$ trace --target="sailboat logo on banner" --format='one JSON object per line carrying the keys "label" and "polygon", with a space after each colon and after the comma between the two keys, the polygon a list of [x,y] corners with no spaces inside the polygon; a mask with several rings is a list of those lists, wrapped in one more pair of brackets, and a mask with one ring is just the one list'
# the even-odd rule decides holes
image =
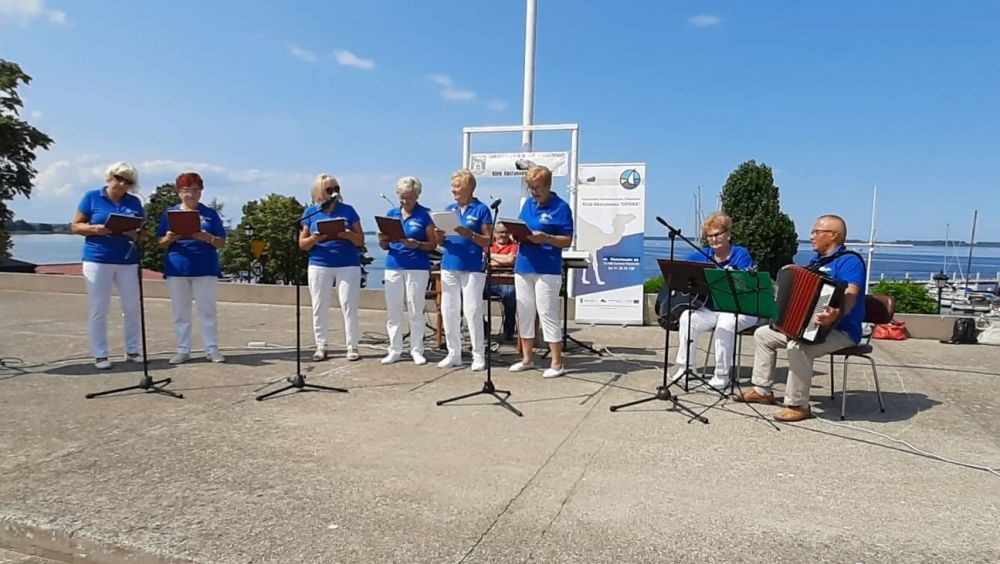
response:
{"label": "sailboat logo on banner", "polygon": [[619,180],[621,186],[626,189],[629,190],[637,188],[641,182],[641,177],[638,171],[634,169],[627,169],[621,173]]}

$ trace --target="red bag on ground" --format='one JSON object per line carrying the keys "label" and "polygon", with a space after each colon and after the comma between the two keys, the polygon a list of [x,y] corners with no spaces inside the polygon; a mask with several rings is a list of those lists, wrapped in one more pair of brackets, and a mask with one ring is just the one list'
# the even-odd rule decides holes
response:
{"label": "red bag on ground", "polygon": [[908,338],[906,330],[905,322],[892,320],[890,323],[876,325],[873,334],[873,339],[894,340],[902,341]]}

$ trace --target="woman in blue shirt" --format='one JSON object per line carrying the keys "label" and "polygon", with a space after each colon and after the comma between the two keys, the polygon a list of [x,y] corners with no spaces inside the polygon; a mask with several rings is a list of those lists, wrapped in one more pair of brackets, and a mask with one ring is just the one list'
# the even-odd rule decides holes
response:
{"label": "woman in blue shirt", "polygon": [[138,191],[138,173],[132,165],[119,161],[108,168],[105,175],[106,186],[87,192],[81,200],[70,224],[70,232],[85,236],[82,267],[89,301],[89,334],[90,346],[97,370],[111,368],[107,337],[107,318],[112,292],[112,285],[117,286],[124,318],[125,361],[143,362],[140,352],[141,327],[138,276],[139,253],[135,241],[138,232],[132,231],[121,234],[112,234],[105,224],[112,214],[144,217],[143,205],[139,198],[129,192]]}
{"label": "woman in blue shirt", "polygon": [[[320,174],[314,181],[311,191],[312,204],[304,210],[298,246],[309,253],[308,278],[311,299],[316,350],[313,356],[314,361],[323,361],[327,356],[327,339],[332,288],[336,286],[345,326],[346,358],[351,362],[359,359],[358,305],[360,296],[361,268],[359,248],[364,245],[364,236],[359,216],[353,207],[342,202],[340,183],[330,174]],[[331,219],[344,220],[345,230],[330,238],[319,232],[318,222]],[[330,199],[334,201],[324,208],[322,204]]]}
{"label": "woman in blue shirt", "polygon": [[438,366],[444,368],[461,366],[461,320],[463,313],[469,332],[472,351],[471,370],[476,371],[485,370],[484,328],[482,314],[483,293],[486,277],[484,270],[484,249],[491,243],[490,236],[493,220],[489,207],[473,196],[477,180],[470,171],[462,169],[451,175],[451,191],[456,201],[445,209],[457,215],[459,225],[452,234],[439,230],[434,231],[438,242],[444,249],[441,265],[441,312],[448,353]]}
{"label": "woman in blue shirt", "polygon": [[533,233],[520,243],[514,267],[514,275],[518,322],[521,341],[522,360],[508,367],[512,373],[534,368],[533,361],[536,311],[541,322],[543,337],[548,344],[551,354],[550,367],[543,372],[543,378],[561,377],[565,372],[562,360],[562,330],[559,317],[559,297],[562,278],[562,249],[571,246],[574,226],[572,212],[568,203],[551,191],[552,173],[546,166],[535,166],[527,171],[525,178],[530,196],[524,203],[519,217]]}
{"label": "woman in blue shirt", "polygon": [[430,273],[430,261],[429,252],[435,248],[434,225],[428,209],[417,203],[422,190],[422,183],[416,177],[409,176],[399,179],[395,188],[401,207],[389,209],[386,216],[400,219],[406,239],[391,242],[387,235],[380,232],[378,238],[380,247],[387,252],[384,286],[387,320],[386,325],[389,341],[388,354],[381,360],[381,364],[392,364],[401,359],[403,338],[401,328],[404,304],[409,313],[410,337],[410,355],[415,365],[427,364],[424,355],[425,295]]}
{"label": "woman in blue shirt", "polygon": [[[206,358],[212,362],[220,363],[226,360],[218,350],[217,339],[217,292],[218,278],[221,272],[218,251],[226,245],[226,234],[221,218],[216,210],[199,202],[205,185],[199,174],[187,171],[175,179],[175,188],[182,202],[164,211],[160,218],[158,232],[158,246],[166,251],[164,258],[164,273],[170,293],[177,341],[177,351],[169,360],[170,364],[180,364],[190,359],[191,345],[191,305],[193,300],[197,306]],[[171,211],[191,211],[198,212],[201,230],[188,237],[182,237],[170,230],[169,215]]]}
{"label": "woman in blue shirt", "polygon": [[[685,310],[678,318],[679,342],[688,346],[679,346],[675,360],[676,369],[671,381],[676,381],[683,377],[685,366],[701,334],[714,328],[714,347],[716,359],[714,375],[707,384],[718,390],[723,390],[730,385],[730,370],[736,333],[756,324],[758,319],[752,316],[723,313],[714,311],[712,302],[708,302],[697,310]],[[732,270],[744,270],[752,267],[754,262],[748,250],[741,246],[731,244],[732,219],[726,213],[714,212],[703,221],[702,232],[709,246],[700,251],[692,251],[683,260],[708,263],[713,262],[707,257],[711,256],[725,268]],[[687,331],[690,319],[690,333]]]}

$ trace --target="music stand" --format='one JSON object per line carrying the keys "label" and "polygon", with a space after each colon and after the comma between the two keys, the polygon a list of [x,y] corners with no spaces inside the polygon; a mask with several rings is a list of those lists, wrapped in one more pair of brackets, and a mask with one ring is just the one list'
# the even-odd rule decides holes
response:
{"label": "music stand", "polygon": [[[587,269],[590,265],[589,259],[585,256],[569,256],[563,255],[562,260],[563,283],[561,290],[563,301],[562,323],[563,343],[563,353],[571,352],[568,347],[571,341],[577,348],[582,349],[599,357],[603,357],[604,353],[585,343],[584,343],[568,334],[568,305],[570,297],[569,294],[569,271],[572,269]],[[550,351],[546,350],[541,357],[546,358]]]}
{"label": "music stand", "polygon": [[[672,291],[681,291],[707,294],[709,290],[704,273],[713,264],[663,259],[656,259],[664,278],[664,285]],[[670,401],[677,407],[691,415],[691,419],[707,424],[708,419],[696,413],[689,408],[678,403],[676,396],[672,395],[669,388],[677,382],[670,382],[668,374],[669,335],[670,331],[665,331],[664,363],[662,378],[662,384],[656,388],[656,393],[648,397],[611,407],[610,411],[615,412],[622,408],[640,404],[655,400]],[[671,245],[679,231],[670,228]],[[689,371],[690,357],[684,370]]]}
{"label": "music stand", "polygon": [[[490,223],[489,236],[490,245],[486,247],[485,252],[486,281],[485,283],[487,303],[487,312],[485,328],[485,353],[486,377],[480,390],[441,400],[435,402],[438,407],[449,403],[479,395],[489,395],[496,399],[501,406],[518,416],[523,418],[523,413],[513,406],[507,401],[511,394],[510,390],[501,390],[496,388],[492,379],[492,352],[489,340],[492,333],[492,293],[488,291],[492,281],[493,268],[491,262],[491,252],[494,233],[495,223]],[[500,200],[496,200],[491,207],[495,216],[499,215],[499,208]]]}
{"label": "music stand", "polygon": [[[285,378],[288,384],[273,391],[256,396],[256,401],[261,401],[291,389],[297,392],[314,390],[319,391],[327,391],[343,393],[348,393],[348,389],[307,383],[301,369],[301,285],[300,276],[296,275],[295,280],[296,356],[296,372],[294,376]],[[301,222],[327,210],[321,205],[313,212],[287,225],[288,229],[294,229],[297,238],[300,229]],[[323,291],[332,291],[329,287]]]}
{"label": "music stand", "polygon": [[[767,272],[757,272],[711,269],[705,271],[704,275],[707,280],[715,311],[734,314],[736,318],[735,330],[736,338],[739,338],[739,316],[744,315],[757,317],[772,318],[776,317],[776,306],[774,298],[772,280]],[[735,393],[738,383],[737,363],[738,347],[734,346],[732,363],[730,369],[730,384],[727,390],[712,389],[724,396],[728,393]]]}
{"label": "music stand", "polygon": [[164,388],[171,383],[172,378],[166,378],[159,380],[153,380],[148,371],[149,362],[147,344],[142,267],[142,248],[138,238],[144,231],[144,225],[153,219],[144,219],[137,230],[136,239],[132,241],[132,248],[138,255],[137,271],[139,296],[143,375],[138,384],[104,391],[86,394],[84,398],[89,399],[126,391],[139,390],[149,393],[154,393],[179,399],[183,399],[183,394],[166,389]]}

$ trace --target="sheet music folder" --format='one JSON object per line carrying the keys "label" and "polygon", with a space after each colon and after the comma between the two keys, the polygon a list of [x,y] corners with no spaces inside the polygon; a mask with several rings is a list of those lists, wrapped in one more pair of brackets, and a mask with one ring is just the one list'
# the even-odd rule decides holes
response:
{"label": "sheet music folder", "polygon": [[[770,319],[776,318],[776,306],[772,280],[768,272],[729,271],[717,269],[705,270],[704,274],[708,283],[715,310],[723,312],[736,313]],[[736,294],[732,293],[735,287]]]}
{"label": "sheet music folder", "polygon": [[190,237],[201,231],[201,220],[200,213],[196,211],[182,210],[168,210],[167,214],[169,227],[170,231],[182,237]]}
{"label": "sheet music folder", "polygon": [[318,232],[330,238],[334,238],[341,233],[346,231],[346,221],[342,219],[325,219],[317,222],[316,225]]}
{"label": "sheet music folder", "polygon": [[399,218],[395,218],[383,216],[377,216],[375,217],[379,232],[384,234],[392,241],[399,241],[407,239],[407,237],[403,229],[402,223]]}
{"label": "sheet music folder", "polygon": [[528,236],[532,234],[531,230],[522,220],[503,218],[499,222],[505,226],[512,238],[519,243],[526,242]]}
{"label": "sheet music folder", "polygon": [[141,217],[111,213],[103,226],[108,229],[114,234],[120,235],[126,232],[135,230],[140,228],[143,220]]}

